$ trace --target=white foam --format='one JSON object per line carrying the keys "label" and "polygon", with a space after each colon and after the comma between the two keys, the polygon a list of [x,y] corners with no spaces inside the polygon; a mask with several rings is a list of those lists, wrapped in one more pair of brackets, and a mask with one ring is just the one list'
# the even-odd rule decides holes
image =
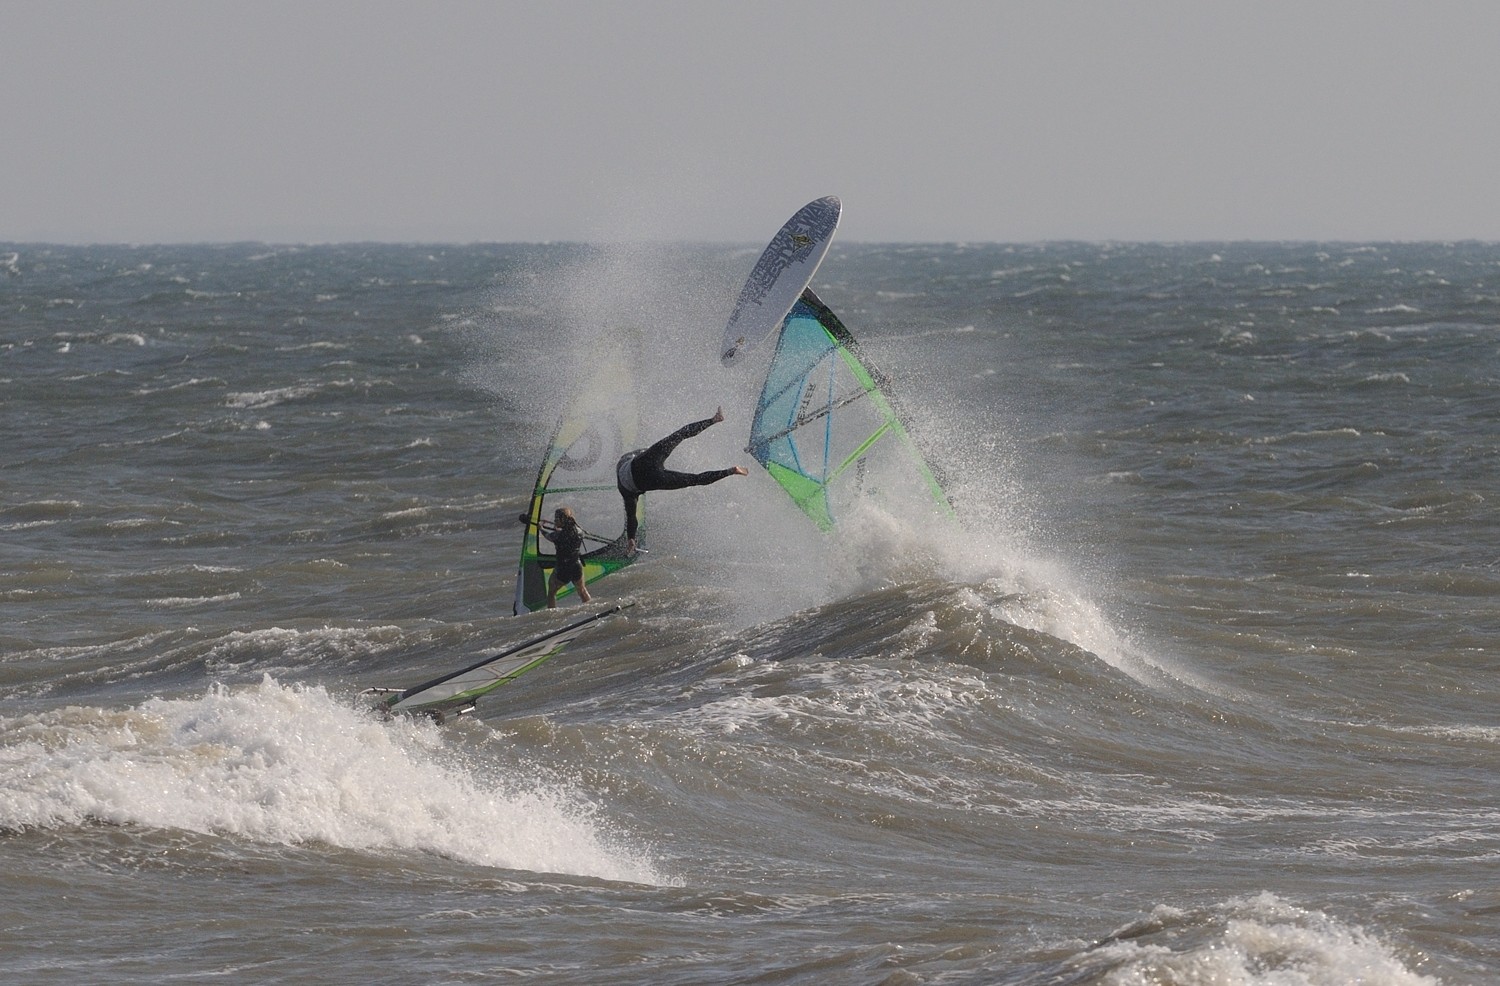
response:
{"label": "white foam", "polygon": [[352,378],[321,383],[305,383],[262,391],[240,392],[228,394],[224,401],[227,406],[245,409],[260,409],[321,394],[329,390],[343,389],[355,386],[355,382]]}
{"label": "white foam", "polygon": [[[1193,986],[1343,986],[1357,982],[1389,986],[1436,986],[1439,980],[1411,971],[1389,945],[1358,926],[1349,925],[1323,912],[1293,906],[1266,892],[1257,896],[1230,901],[1203,918],[1213,926],[1211,932],[1179,947],[1144,940],[1112,941],[1075,961],[1083,969],[1108,965],[1108,972],[1096,981],[1115,986],[1143,986],[1165,983]],[[1174,927],[1184,924],[1184,913],[1174,908],[1159,908],[1148,923]]]}
{"label": "white foam", "polygon": [[193,831],[279,844],[323,843],[357,850],[430,852],[476,864],[656,884],[664,883],[643,854],[613,843],[603,811],[561,783],[501,774],[495,765],[468,766],[445,745],[446,733],[427,723],[403,720],[385,723],[315,687],[283,686],[267,676],[258,687],[234,690],[216,687],[197,699],[155,699],[126,711],[78,708],[0,720],[0,829],[49,828],[98,823]]}
{"label": "white foam", "polygon": [[297,385],[256,392],[241,392],[228,395],[225,402],[228,406],[249,409],[258,409],[272,406],[288,401],[310,396],[318,392],[319,388],[315,385]]}
{"label": "white foam", "polygon": [[347,659],[366,657],[409,644],[413,638],[400,627],[389,625],[362,627],[326,627],[307,629],[270,627],[249,631],[232,631],[215,643],[203,657],[210,667],[220,671],[254,663],[268,654],[276,654],[293,666],[316,664],[332,656]]}
{"label": "white foam", "polygon": [[[838,661],[800,667],[798,691],[757,693],[751,689],[760,677],[771,680],[781,673],[775,664],[747,669],[738,660],[727,674],[732,683],[731,694],[665,716],[699,735],[743,735],[748,738],[760,732],[784,735],[789,721],[799,723],[798,729],[826,729],[837,733],[846,727],[866,729],[885,735],[902,735],[914,742],[929,741],[937,728],[998,699],[983,677],[954,671],[944,675],[914,674],[898,668],[883,668]],[[725,680],[712,676],[699,686],[710,693],[725,687]]]}
{"label": "white foam", "polygon": [[151,608],[160,609],[183,608],[203,605],[227,603],[241,598],[241,593],[236,592],[217,595],[194,597],[166,597],[147,600],[146,605]]}

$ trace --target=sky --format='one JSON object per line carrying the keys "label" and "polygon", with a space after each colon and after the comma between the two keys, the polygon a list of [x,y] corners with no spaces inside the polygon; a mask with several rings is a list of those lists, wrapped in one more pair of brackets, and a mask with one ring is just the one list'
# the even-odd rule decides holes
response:
{"label": "sky", "polygon": [[620,0],[426,0],[255,0],[247,3],[171,0],[0,0],[0,241],[73,243],[266,242],[763,242],[803,203],[831,193],[844,201],[840,240],[872,242],[1032,242],[1050,240],[1500,240],[1500,4],[1489,0],[987,0]]}

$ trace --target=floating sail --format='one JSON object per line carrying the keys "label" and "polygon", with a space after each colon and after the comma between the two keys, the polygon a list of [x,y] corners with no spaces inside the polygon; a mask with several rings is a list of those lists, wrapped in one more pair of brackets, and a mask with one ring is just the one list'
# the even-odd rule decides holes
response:
{"label": "floating sail", "polygon": [[950,515],[951,509],[941,485],[927,466],[882,387],[883,375],[863,360],[853,337],[833,311],[806,288],[785,318],[756,409],[747,450],[822,530],[833,529],[839,512],[861,496],[875,493],[913,495]]}
{"label": "floating sail", "polygon": [[[552,543],[541,535],[540,523],[551,520],[556,507],[569,506],[583,529],[601,533],[587,537],[592,547],[582,555],[586,583],[590,585],[636,560],[626,553],[625,518],[622,500],[617,491],[616,464],[622,455],[636,447],[638,412],[628,361],[620,354],[605,361],[604,368],[581,390],[579,400],[560,419],[549,442],[527,510],[521,519],[525,525],[519,562],[513,611],[517,616],[547,606],[547,582],[556,561]],[[559,591],[559,599],[574,593],[571,583]],[[637,507],[638,524],[644,512],[644,496]]]}
{"label": "floating sail", "polygon": [[429,715],[441,721],[450,715],[462,715],[472,710],[477,699],[554,657],[568,644],[592,626],[630,606],[626,603],[524,642],[460,670],[403,690],[384,688],[369,689],[367,693],[385,696],[376,708],[388,713],[400,712]]}

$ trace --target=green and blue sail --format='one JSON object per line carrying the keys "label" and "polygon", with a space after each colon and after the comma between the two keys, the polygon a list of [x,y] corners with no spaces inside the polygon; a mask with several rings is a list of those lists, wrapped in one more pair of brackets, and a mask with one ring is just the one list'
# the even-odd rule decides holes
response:
{"label": "green and blue sail", "polygon": [[890,447],[899,447],[897,454],[935,507],[949,515],[952,511],[943,488],[922,457],[883,386],[884,378],[860,353],[856,341],[837,315],[808,287],[784,319],[757,404],[747,449],[806,515],[825,531],[836,527],[840,505],[872,481],[865,471],[872,457]]}

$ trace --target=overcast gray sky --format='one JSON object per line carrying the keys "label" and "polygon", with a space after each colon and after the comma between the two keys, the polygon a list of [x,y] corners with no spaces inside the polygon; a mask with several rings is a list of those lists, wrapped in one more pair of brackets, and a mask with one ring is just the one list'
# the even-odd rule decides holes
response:
{"label": "overcast gray sky", "polygon": [[0,0],[0,240],[69,242],[670,240],[762,242],[805,201],[833,193],[845,202],[841,240],[911,241],[1500,238],[1500,4],[1491,0],[1142,0],[1124,1],[699,0],[428,2],[317,0],[226,2]]}

